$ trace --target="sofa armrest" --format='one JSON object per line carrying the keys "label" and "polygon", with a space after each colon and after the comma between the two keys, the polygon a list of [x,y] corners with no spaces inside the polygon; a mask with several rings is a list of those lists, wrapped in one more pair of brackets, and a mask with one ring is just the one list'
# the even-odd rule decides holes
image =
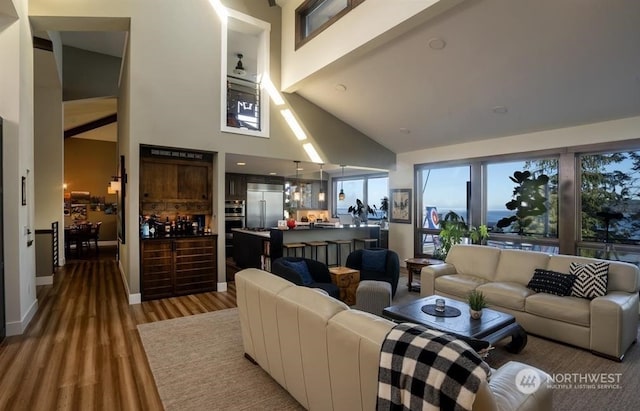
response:
{"label": "sofa armrest", "polygon": [[431,296],[435,294],[435,279],[440,276],[445,275],[458,274],[455,266],[449,263],[443,263],[441,264],[431,265],[423,267],[421,271],[421,297]]}
{"label": "sofa armrest", "polygon": [[626,350],[636,338],[638,324],[639,298],[638,293],[631,293],[616,291],[593,299],[590,304],[591,328],[590,347],[592,351],[619,359],[623,357]]}
{"label": "sofa armrest", "polygon": [[[553,383],[551,376],[544,371],[520,362],[510,361],[498,369],[493,371],[490,377],[489,384],[490,389],[493,394],[498,410],[516,410],[521,411],[548,410],[552,410],[552,400],[553,388],[548,386]],[[521,386],[519,384],[528,382],[535,383],[539,383],[538,389],[531,393],[526,393],[531,386],[526,384]],[[528,370],[525,375],[526,381],[521,380],[517,382],[518,373],[524,370]],[[537,377],[537,381],[533,379]]]}

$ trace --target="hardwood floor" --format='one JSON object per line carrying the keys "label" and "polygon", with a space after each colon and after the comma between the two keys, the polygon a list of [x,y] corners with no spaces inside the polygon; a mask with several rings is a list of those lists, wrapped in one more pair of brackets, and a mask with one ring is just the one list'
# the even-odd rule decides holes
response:
{"label": "hardwood floor", "polygon": [[55,275],[53,286],[38,287],[39,310],[23,336],[8,337],[0,346],[0,410],[163,410],[137,329],[138,324],[236,307],[235,283],[228,283],[228,292],[213,292],[152,301],[129,306],[115,260],[102,253],[100,259],[71,261]]}

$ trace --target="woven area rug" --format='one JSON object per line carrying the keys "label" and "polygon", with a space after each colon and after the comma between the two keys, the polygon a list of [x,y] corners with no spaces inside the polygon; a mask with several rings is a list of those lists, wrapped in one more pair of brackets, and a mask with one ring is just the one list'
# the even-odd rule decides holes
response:
{"label": "woven area rug", "polygon": [[185,317],[138,325],[138,329],[161,399],[166,410],[304,410],[294,398],[257,365],[253,364],[244,358],[238,313],[236,308]]}
{"label": "woven area rug", "polygon": [[[228,309],[209,313],[139,325],[138,329],[162,400],[166,410],[202,410],[206,409],[245,410],[300,410],[304,409],[264,371],[244,358],[237,309]],[[505,340],[492,351],[487,359],[490,366],[496,368],[512,360],[532,365],[564,379],[563,384],[558,383],[554,389],[554,410],[628,410],[640,408],[640,344],[633,344],[622,363],[593,355],[590,352],[529,335],[528,344],[520,354],[511,354],[504,349]],[[607,389],[585,381],[590,378],[617,378],[616,387]]]}

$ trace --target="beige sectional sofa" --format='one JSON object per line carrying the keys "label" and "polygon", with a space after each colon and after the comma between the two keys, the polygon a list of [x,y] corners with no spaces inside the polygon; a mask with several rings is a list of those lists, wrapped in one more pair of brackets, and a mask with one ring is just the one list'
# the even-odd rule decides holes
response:
{"label": "beige sectional sofa", "polygon": [[424,267],[421,272],[421,296],[427,296],[436,294],[464,301],[471,290],[476,289],[483,292],[491,308],[512,314],[527,332],[590,350],[594,353],[620,361],[629,347],[636,339],[639,315],[640,270],[633,264],[609,260],[608,281],[606,295],[590,299],[534,292],[526,287],[537,268],[563,273],[570,273],[570,262],[585,264],[602,260],[566,255],[550,255],[546,253],[475,245],[454,245],[443,264]]}
{"label": "beige sectional sofa", "polygon": [[[356,310],[335,299],[307,287],[297,286],[282,278],[258,269],[245,269],[236,274],[235,279],[243,342],[245,353],[267,372],[303,406],[311,410],[376,410],[378,368],[380,349],[386,334],[395,324],[375,315]],[[519,362],[510,362],[493,371],[489,382],[481,385],[473,406],[473,410],[551,410],[552,389],[546,387],[551,376]],[[537,370],[542,385],[533,393],[527,395],[516,388],[517,373],[526,368]]]}

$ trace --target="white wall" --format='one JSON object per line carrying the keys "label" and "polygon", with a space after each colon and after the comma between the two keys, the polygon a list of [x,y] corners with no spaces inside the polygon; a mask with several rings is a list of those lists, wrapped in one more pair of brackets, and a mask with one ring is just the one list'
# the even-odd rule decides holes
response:
{"label": "white wall", "polygon": [[[37,303],[35,291],[35,246],[27,247],[27,241],[34,238],[33,234],[29,235],[25,234],[25,228],[32,230],[34,197],[33,184],[33,174],[26,170],[33,170],[33,54],[31,35],[27,15],[27,0],[0,0],[0,11],[15,8],[18,18],[10,18],[0,15],[0,92],[0,116],[4,117],[3,140],[3,214],[5,274],[5,294],[7,334],[13,335],[22,333],[37,309]],[[21,176],[28,177],[27,206],[21,206]]]}
{"label": "white wall", "polygon": [[[532,151],[636,139],[640,138],[640,116],[625,119],[603,122],[580,126],[530,133],[463,144],[428,149],[397,155],[397,169],[389,173],[389,188],[412,188],[415,207],[414,165],[432,162],[444,161]],[[398,252],[401,261],[414,256],[414,221],[412,225],[391,223],[389,234],[389,247]]]}
{"label": "white wall", "polygon": [[[395,0],[368,0],[356,7],[315,37],[312,41],[296,50],[291,46],[295,44],[295,11],[305,0],[278,1],[282,9],[282,88],[289,93],[297,90],[304,79],[326,66],[332,64],[355,52],[361,53],[379,45],[400,34],[460,3],[463,0],[431,0],[417,1]],[[403,24],[400,30],[397,25],[413,18],[413,24]],[[349,58],[358,57],[354,55]]]}

